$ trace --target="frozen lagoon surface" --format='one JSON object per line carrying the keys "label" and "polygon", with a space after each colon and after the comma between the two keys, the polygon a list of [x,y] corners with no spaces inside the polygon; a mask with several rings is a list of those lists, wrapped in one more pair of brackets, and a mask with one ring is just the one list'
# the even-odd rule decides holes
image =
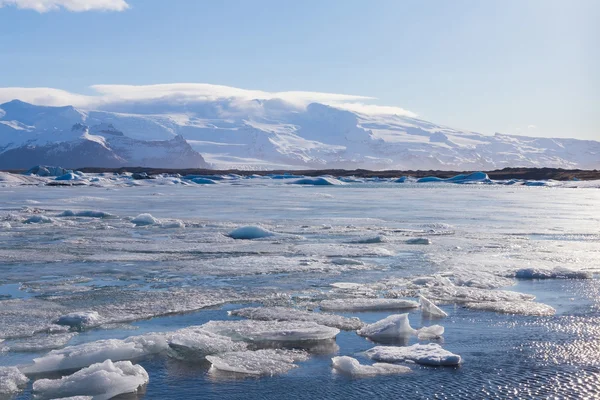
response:
{"label": "frozen lagoon surface", "polygon": [[[600,396],[600,324],[598,271],[600,264],[600,193],[597,188],[538,187],[497,185],[395,184],[386,181],[323,186],[289,184],[288,179],[225,179],[211,185],[185,185],[163,180],[145,181],[136,186],[104,183],[93,186],[50,187],[23,185],[21,180],[0,186],[0,339],[0,367],[20,366],[24,372],[35,358],[75,352],[63,348],[108,339],[124,339],[156,332],[165,336],[164,345],[139,345],[129,360],[142,366],[149,376],[148,384],[123,398],[166,399],[195,398],[269,399],[360,398],[580,398]],[[257,374],[239,374],[221,370],[179,347],[175,358],[167,343],[177,330],[216,321],[247,320],[229,311],[246,307],[278,307],[275,316],[287,307],[318,313],[321,302],[346,298],[350,310],[326,312],[372,324],[394,314],[407,313],[413,329],[439,324],[445,328],[442,338],[422,340],[414,334],[374,343],[350,330],[342,330],[334,340],[302,341],[306,331],[292,314],[282,334],[299,336],[297,341],[266,343],[247,342],[248,348],[239,358],[246,368],[257,368]],[[377,346],[408,346],[435,343],[462,358],[460,366],[438,367],[403,362],[412,373],[351,375],[332,369],[332,357],[349,356],[368,366],[375,363],[364,353]],[[418,308],[355,311],[360,304],[377,304],[370,299],[400,299],[417,301],[421,293],[449,315],[443,319],[431,319]],[[42,379],[57,379],[77,373],[77,369],[26,374],[30,381],[0,398],[31,399],[33,382]],[[307,354],[287,361],[262,357],[257,348],[293,349]],[[241,227],[257,227],[274,234],[254,239],[234,239],[228,234]],[[538,315],[513,315],[506,310],[536,310],[541,304],[546,311]],[[522,279],[530,269],[541,269],[549,279]],[[132,220],[145,212],[153,216],[152,224],[138,225]],[[415,238],[429,238],[430,244],[409,244]],[[593,279],[556,279],[552,277],[589,277]],[[244,335],[232,338],[243,346]],[[93,363],[105,361],[95,352]],[[225,353],[212,360],[232,358]],[[265,320],[265,330],[276,325]],[[251,324],[260,330],[260,318]]]}

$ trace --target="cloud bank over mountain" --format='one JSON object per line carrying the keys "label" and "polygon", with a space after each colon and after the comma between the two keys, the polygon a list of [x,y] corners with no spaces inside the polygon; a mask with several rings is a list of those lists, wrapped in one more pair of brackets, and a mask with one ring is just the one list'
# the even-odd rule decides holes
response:
{"label": "cloud bank over mountain", "polygon": [[41,13],[63,9],[74,12],[95,11],[123,11],[129,8],[129,4],[123,0],[0,0],[0,7],[7,6],[14,6],[20,9],[25,9],[34,10]]}

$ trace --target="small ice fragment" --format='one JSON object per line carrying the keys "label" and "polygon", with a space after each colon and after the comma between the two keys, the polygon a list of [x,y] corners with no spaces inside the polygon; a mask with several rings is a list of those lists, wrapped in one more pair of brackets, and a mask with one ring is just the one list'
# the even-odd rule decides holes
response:
{"label": "small ice fragment", "polygon": [[276,234],[259,226],[245,226],[236,229],[228,233],[227,237],[228,236],[234,239],[248,240],[269,237],[273,236]]}
{"label": "small ice fragment", "polygon": [[349,242],[349,243],[358,244],[377,244],[386,242],[386,240],[384,236],[378,235],[379,236],[365,237],[356,239]]}
{"label": "small ice fragment", "polygon": [[464,305],[468,308],[477,310],[490,311],[507,314],[515,314],[529,316],[553,316],[557,311],[551,306],[541,303],[530,301],[496,301],[494,302],[467,303]]}
{"label": "small ice fragment", "polygon": [[368,357],[376,361],[389,362],[393,363],[411,361],[419,364],[437,366],[454,366],[460,364],[461,357],[442,348],[439,344],[432,343],[426,344],[415,344],[411,346],[400,347],[396,346],[377,346],[365,352]]}
{"label": "small ice fragment", "polygon": [[243,317],[255,320],[270,321],[311,321],[319,324],[344,330],[353,330],[360,329],[364,324],[357,318],[347,318],[339,315],[313,312],[283,307],[260,307],[256,308],[246,308],[230,311],[230,315]]}
{"label": "small ice fragment", "polygon": [[5,394],[14,393],[19,391],[26,385],[29,380],[17,367],[0,367],[0,395]]}
{"label": "small ice fragment", "polygon": [[332,364],[334,369],[339,372],[353,376],[371,376],[382,375],[401,374],[411,372],[409,367],[385,363],[376,363],[372,365],[362,365],[357,359],[347,356],[340,356],[332,358]]}
{"label": "small ice fragment", "polygon": [[160,220],[157,219],[150,214],[148,213],[142,213],[130,221],[133,223],[137,226],[142,226],[155,225],[160,224]]}
{"label": "small ice fragment", "polygon": [[335,338],[339,332],[339,329],[320,325],[314,322],[296,321],[265,321],[243,320],[241,321],[211,321],[201,326],[201,328],[210,332],[230,337],[234,340],[239,340],[257,343],[264,342],[294,343],[329,340]]}
{"label": "small ice fragment", "polygon": [[246,344],[242,342],[235,342],[229,337],[220,335],[204,330],[199,327],[194,326],[179,330],[173,333],[168,340],[170,348],[170,354],[177,358],[186,359],[203,359],[208,355],[236,351],[241,351],[246,349]]}
{"label": "small ice fragment", "polygon": [[325,311],[376,311],[393,310],[417,308],[419,307],[419,303],[411,300],[397,299],[373,299],[369,298],[365,299],[357,298],[351,299],[343,299],[325,300],[320,303],[320,308]]}
{"label": "small ice fragment", "polygon": [[383,319],[372,324],[367,325],[357,331],[357,334],[375,340],[384,340],[395,339],[409,336],[417,333],[417,331],[411,327],[407,313],[401,314],[391,315]]}
{"label": "small ice fragment", "polygon": [[437,325],[430,325],[432,326],[423,327],[417,330],[417,337],[422,340],[431,339],[436,339],[440,338],[443,334],[445,330],[443,326]]}
{"label": "small ice fragment", "polygon": [[109,359],[114,361],[127,360],[131,360],[148,355],[158,353],[167,350],[168,346],[164,335],[156,334],[147,334],[143,335],[130,337],[123,340],[115,339],[111,339],[95,341],[74,346],[69,346],[59,350],[53,350],[41,357],[33,359],[34,364],[26,366],[21,369],[25,374],[38,373],[82,368]]}
{"label": "small ice fragment", "polygon": [[270,349],[261,349],[263,350],[230,352],[214,356],[206,356],[206,359],[211,362],[213,368],[217,370],[252,375],[264,375],[271,376],[285,373],[296,367],[295,362],[304,361],[308,359],[308,353],[296,350]]}
{"label": "small ice fragment", "polygon": [[337,265],[364,265],[364,262],[357,260],[349,258],[336,258],[332,260],[331,259],[331,263]]}
{"label": "small ice fragment", "polygon": [[185,224],[182,221],[178,220],[172,220],[174,221],[170,221],[162,222],[161,227],[163,228],[172,229],[185,228]]}
{"label": "small ice fragment", "polygon": [[97,311],[83,311],[81,312],[75,312],[64,315],[60,317],[54,322],[58,325],[65,325],[70,327],[79,329],[96,326],[100,324],[101,318]]}
{"label": "small ice fragment", "polygon": [[431,243],[430,239],[426,238],[413,238],[405,241],[406,244],[417,245],[430,245]]}
{"label": "small ice fragment", "polygon": [[147,384],[149,380],[148,374],[141,365],[134,365],[129,361],[113,362],[109,359],[101,363],[94,364],[78,371],[71,375],[65,376],[60,379],[41,379],[34,382],[33,388],[36,398],[47,399],[84,395],[93,396],[93,400],[106,400],[121,394],[136,392],[140,386]]}
{"label": "small ice fragment", "polygon": [[424,297],[425,296],[420,295],[419,298],[423,315],[438,318],[443,318],[448,316],[448,314],[438,307],[431,301]]}
{"label": "small ice fragment", "polygon": [[46,216],[42,215],[33,215],[24,221],[25,224],[31,224],[48,223],[52,223],[53,221],[52,219]]}

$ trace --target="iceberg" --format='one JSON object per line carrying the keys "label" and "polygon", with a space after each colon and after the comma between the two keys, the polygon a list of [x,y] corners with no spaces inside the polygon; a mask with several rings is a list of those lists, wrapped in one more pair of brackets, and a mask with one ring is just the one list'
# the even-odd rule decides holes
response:
{"label": "iceberg", "polygon": [[514,314],[528,316],[553,316],[557,311],[551,306],[541,303],[530,301],[497,301],[495,302],[467,303],[464,305],[470,309],[486,311],[490,311],[507,314]]}
{"label": "iceberg", "polygon": [[377,311],[394,310],[418,308],[420,304],[415,301],[400,299],[387,299],[355,298],[350,299],[338,299],[321,301],[320,306],[321,310],[328,311]]}
{"label": "iceberg", "polygon": [[434,304],[433,302],[421,295],[419,297],[419,301],[421,305],[422,314],[426,316],[438,318],[443,318],[448,316],[448,314]]}
{"label": "iceberg", "polygon": [[69,346],[59,350],[53,350],[44,356],[35,359],[33,364],[26,366],[21,369],[26,374],[38,373],[83,368],[93,364],[109,359],[116,361],[136,359],[147,355],[154,354],[167,350],[168,346],[164,335],[156,334],[145,334],[145,335],[129,337],[123,340],[113,339],[101,340],[82,344],[74,346]]}
{"label": "iceberg", "polygon": [[191,181],[197,184],[203,184],[201,185],[210,184],[216,184],[218,183],[214,180],[210,178],[198,177],[191,179]]}
{"label": "iceberg", "polygon": [[287,183],[291,184],[302,185],[325,186],[338,185],[342,185],[345,183],[335,178],[327,177],[305,177],[307,178],[303,178]]}
{"label": "iceberg", "polygon": [[237,351],[242,351],[246,349],[247,345],[242,342],[234,342],[230,337],[219,335],[202,329],[199,327],[195,326],[182,329],[175,332],[169,337],[167,341],[170,348],[169,354],[175,358],[200,360],[205,358],[208,355]]}
{"label": "iceberg", "polygon": [[263,350],[230,352],[218,355],[208,356],[205,358],[212,364],[211,369],[235,373],[261,376],[272,376],[285,373],[296,367],[295,362],[306,361],[309,357],[307,352],[295,350],[271,349],[261,349]]}
{"label": "iceberg", "polygon": [[130,221],[133,223],[137,226],[144,226],[155,225],[160,224],[160,220],[157,219],[150,214],[148,213],[142,213]]}
{"label": "iceberg", "polygon": [[365,352],[368,357],[376,361],[395,363],[398,362],[412,362],[425,365],[438,366],[455,366],[461,363],[461,357],[442,348],[439,344],[432,343],[426,344],[416,344],[409,346],[397,347],[399,346],[377,346]]}
{"label": "iceberg", "polygon": [[75,312],[64,315],[60,317],[54,322],[58,325],[63,325],[78,329],[82,329],[99,325],[101,321],[101,318],[98,312],[94,311],[85,311],[81,312]]}
{"label": "iceberg", "polygon": [[343,330],[353,330],[360,329],[364,324],[357,318],[347,318],[339,315],[313,312],[283,307],[251,307],[230,311],[229,312],[230,315],[243,317],[255,320],[270,321],[311,321],[326,326],[337,328]]}
{"label": "iceberg", "polygon": [[227,336],[236,341],[244,341],[256,343],[267,342],[279,343],[283,344],[288,343],[295,343],[319,341],[334,339],[340,331],[339,329],[320,325],[314,322],[302,321],[265,321],[244,320],[240,321],[211,321],[201,326],[202,329],[220,335]]}
{"label": "iceberg", "polygon": [[249,240],[275,236],[276,234],[259,226],[244,226],[231,231],[226,235],[234,239]]}
{"label": "iceberg", "polygon": [[134,365],[129,361],[112,362],[110,359],[103,362],[95,364],[80,370],[71,375],[65,376],[60,379],[41,379],[34,382],[33,388],[36,398],[45,399],[61,398],[75,396],[92,396],[94,400],[107,400],[121,394],[136,392],[139,387],[148,383],[149,377],[145,369],[139,365]]}
{"label": "iceberg", "polygon": [[524,268],[522,269],[516,270],[514,276],[518,279],[590,279],[593,277],[592,273],[588,271],[576,270],[565,268],[556,268],[552,269],[546,268]]}
{"label": "iceberg", "polygon": [[340,356],[332,358],[332,363],[333,367],[336,371],[356,377],[360,377],[382,375],[402,374],[411,372],[412,371],[409,367],[385,363],[376,363],[372,365],[362,365],[357,359],[347,356]]}
{"label": "iceberg", "polygon": [[49,177],[53,176],[56,177],[61,176],[71,171],[61,167],[49,166],[38,165],[31,168],[24,174],[27,175],[35,175],[43,177]]}
{"label": "iceberg", "polygon": [[17,367],[0,367],[0,395],[14,393],[19,391],[26,385],[29,380]]}
{"label": "iceberg", "polygon": [[427,183],[434,182],[453,183],[459,184],[472,183],[490,183],[492,182],[486,173],[482,172],[475,172],[467,175],[460,174],[453,177],[444,179],[445,178],[433,177],[434,176],[420,178],[415,182],[420,183]]}

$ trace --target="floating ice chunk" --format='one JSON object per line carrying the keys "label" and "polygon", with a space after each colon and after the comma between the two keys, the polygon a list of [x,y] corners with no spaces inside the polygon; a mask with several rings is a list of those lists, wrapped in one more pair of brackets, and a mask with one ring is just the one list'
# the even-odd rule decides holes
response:
{"label": "floating ice chunk", "polygon": [[285,373],[292,369],[298,367],[293,363],[307,360],[309,356],[306,352],[294,350],[272,349],[261,349],[263,350],[249,351],[230,352],[215,356],[206,356],[206,359],[211,362],[213,368],[222,371],[253,375],[264,375],[271,376]]}
{"label": "floating ice chunk", "polygon": [[348,318],[332,314],[321,313],[305,311],[292,308],[280,307],[260,307],[258,308],[246,308],[230,311],[230,315],[243,317],[255,320],[270,321],[311,321],[326,326],[333,327],[344,330],[353,330],[360,329],[364,324],[357,318]]}
{"label": "floating ice chunk", "polygon": [[198,177],[196,178],[191,179],[191,181],[197,184],[216,184],[218,183],[214,180],[209,178]]}
{"label": "floating ice chunk", "polygon": [[411,300],[397,299],[370,299],[354,298],[352,299],[338,299],[321,301],[320,308],[325,311],[376,311],[393,310],[417,308],[419,307],[419,303]]}
{"label": "floating ice chunk", "polygon": [[10,340],[5,343],[9,351],[18,352],[33,352],[56,349],[60,348],[67,344],[70,339],[77,335],[77,333],[61,333],[57,334],[50,334],[52,335],[42,334],[37,335],[27,338],[22,338]]}
{"label": "floating ice chunk", "polygon": [[409,336],[417,333],[417,331],[411,327],[407,313],[402,314],[391,315],[383,319],[372,324],[367,325],[357,331],[358,335],[366,337],[375,340],[387,340],[400,338]]}
{"label": "floating ice chunk", "polygon": [[508,314],[515,314],[529,316],[551,316],[555,314],[556,310],[551,306],[541,303],[529,301],[497,301],[495,302],[468,303],[464,304],[467,308],[486,311],[490,311]]}
{"label": "floating ice chunk", "polygon": [[142,226],[155,225],[160,224],[160,220],[157,219],[150,214],[148,213],[142,213],[144,214],[139,214],[138,216],[131,220],[131,222],[135,224],[137,226]]}
{"label": "floating ice chunk", "polygon": [[158,353],[167,350],[168,346],[164,335],[154,334],[148,334],[144,335],[130,337],[123,340],[113,339],[101,340],[68,347],[58,350],[54,350],[42,357],[34,359],[34,364],[21,368],[24,373],[37,373],[82,368],[109,359],[114,361],[125,360],[131,360],[148,355]]}
{"label": "floating ice chunk", "polygon": [[269,237],[276,235],[275,233],[265,229],[259,226],[243,226],[232,231],[228,233],[227,237],[228,236],[234,239],[243,239],[248,240]]}
{"label": "floating ice chunk", "polygon": [[349,290],[363,288],[363,284],[347,282],[335,282],[329,285],[333,287],[340,289],[351,289]]}
{"label": "floating ice chunk", "polygon": [[401,374],[411,372],[411,368],[404,366],[385,363],[376,363],[372,365],[361,365],[359,361],[354,358],[346,356],[340,356],[332,358],[333,367],[336,371],[353,376],[371,376],[382,375]]}
{"label": "floating ice chunk", "polygon": [[46,216],[37,214],[39,215],[34,215],[30,217],[23,222],[26,224],[31,224],[48,223],[52,223],[53,221],[52,219]]}
{"label": "floating ice chunk", "polygon": [[476,172],[466,175],[462,174],[449,178],[445,179],[437,177],[426,177],[418,179],[416,183],[440,182],[462,184],[469,183],[490,183],[491,181],[488,176],[488,175],[483,172]]}
{"label": "floating ice chunk", "polygon": [[426,344],[415,344],[411,346],[400,347],[394,346],[377,346],[365,352],[366,355],[373,360],[385,362],[405,362],[407,361],[425,365],[442,366],[454,366],[460,364],[461,357],[444,349],[440,345],[433,343]]}
{"label": "floating ice chunk", "polygon": [[364,265],[365,263],[359,260],[357,260],[349,258],[336,258],[330,261],[330,262],[336,265]]}
{"label": "floating ice chunk", "polygon": [[55,178],[55,181],[71,181],[80,180],[84,179],[79,175],[73,172],[68,172],[64,174]]}
{"label": "floating ice chunk", "polygon": [[438,275],[432,276],[423,276],[412,279],[411,283],[418,286],[454,286],[454,284],[446,277]]}
{"label": "floating ice chunk", "polygon": [[417,337],[422,340],[431,339],[436,339],[440,338],[443,334],[445,330],[443,326],[437,325],[430,325],[432,326],[423,327],[417,330]]}
{"label": "floating ice chunk", "polygon": [[80,211],[66,210],[57,216],[62,217],[74,217],[74,216],[78,217],[101,218],[114,218],[114,215],[106,212],[95,210],[86,210]]}
{"label": "floating ice chunk", "polygon": [[512,291],[483,289],[470,287],[448,286],[435,286],[422,289],[422,294],[427,296],[430,299],[435,299],[444,302],[455,302],[459,303],[480,302],[517,301],[529,301],[536,298],[532,295]]}
{"label": "floating ice chunk", "polygon": [[290,184],[307,185],[321,186],[338,185],[343,185],[343,182],[334,178],[328,177],[307,177],[305,178],[299,179],[288,183]]}
{"label": "floating ice chunk", "polygon": [[112,362],[110,359],[103,362],[95,364],[60,379],[41,379],[34,382],[33,388],[36,398],[47,399],[84,395],[92,395],[94,400],[107,400],[120,394],[136,392],[140,386],[147,384],[149,380],[148,374],[141,365],[134,365],[129,361]]}
{"label": "floating ice chunk", "polygon": [[430,245],[431,243],[430,239],[421,237],[419,238],[415,238],[409,239],[405,241],[406,244],[417,245]]}
{"label": "floating ice chunk", "polygon": [[221,335],[227,336],[235,340],[239,340],[251,342],[263,342],[292,343],[328,340],[335,338],[340,329],[320,325],[314,322],[304,321],[266,321],[244,320],[242,321],[211,321],[201,326],[204,330]]}
{"label": "floating ice chunk", "polygon": [[522,279],[560,279],[558,278],[567,279],[590,279],[593,277],[591,272],[587,271],[576,270],[565,268],[557,268],[553,269],[543,268],[523,268],[515,271],[515,278]]}
{"label": "floating ice chunk", "polygon": [[55,322],[58,325],[63,325],[79,329],[96,326],[100,324],[101,318],[97,311],[82,311],[80,312],[75,312],[64,315],[58,318]]}
{"label": "floating ice chunk", "polygon": [[61,167],[49,166],[38,165],[31,168],[26,172],[25,171],[25,175],[36,175],[45,177],[49,176],[53,176],[55,177],[63,175],[71,171]]}
{"label": "floating ice chunk", "polygon": [[0,395],[12,393],[20,391],[23,386],[25,386],[29,380],[17,367],[0,367]]}
{"label": "floating ice chunk", "polygon": [[7,229],[11,229],[12,227],[10,223],[8,222],[0,222],[0,228]]}
{"label": "floating ice chunk", "polygon": [[178,220],[175,220],[171,221],[163,221],[161,225],[162,228],[175,229],[181,228],[185,228],[185,224],[182,221]]}
{"label": "floating ice chunk", "polygon": [[348,243],[365,244],[372,244],[385,243],[386,241],[385,237],[378,235],[379,236],[366,237],[353,240]]}
{"label": "floating ice chunk", "polygon": [[246,349],[246,344],[242,342],[234,342],[231,338],[213,333],[195,326],[179,330],[173,333],[168,340],[170,350],[170,354],[177,358],[188,359],[203,359],[208,355],[237,351],[241,351]]}
{"label": "floating ice chunk", "polygon": [[422,313],[424,315],[437,318],[443,318],[448,316],[448,314],[438,307],[431,301],[423,296],[419,296],[419,300],[421,305]]}

